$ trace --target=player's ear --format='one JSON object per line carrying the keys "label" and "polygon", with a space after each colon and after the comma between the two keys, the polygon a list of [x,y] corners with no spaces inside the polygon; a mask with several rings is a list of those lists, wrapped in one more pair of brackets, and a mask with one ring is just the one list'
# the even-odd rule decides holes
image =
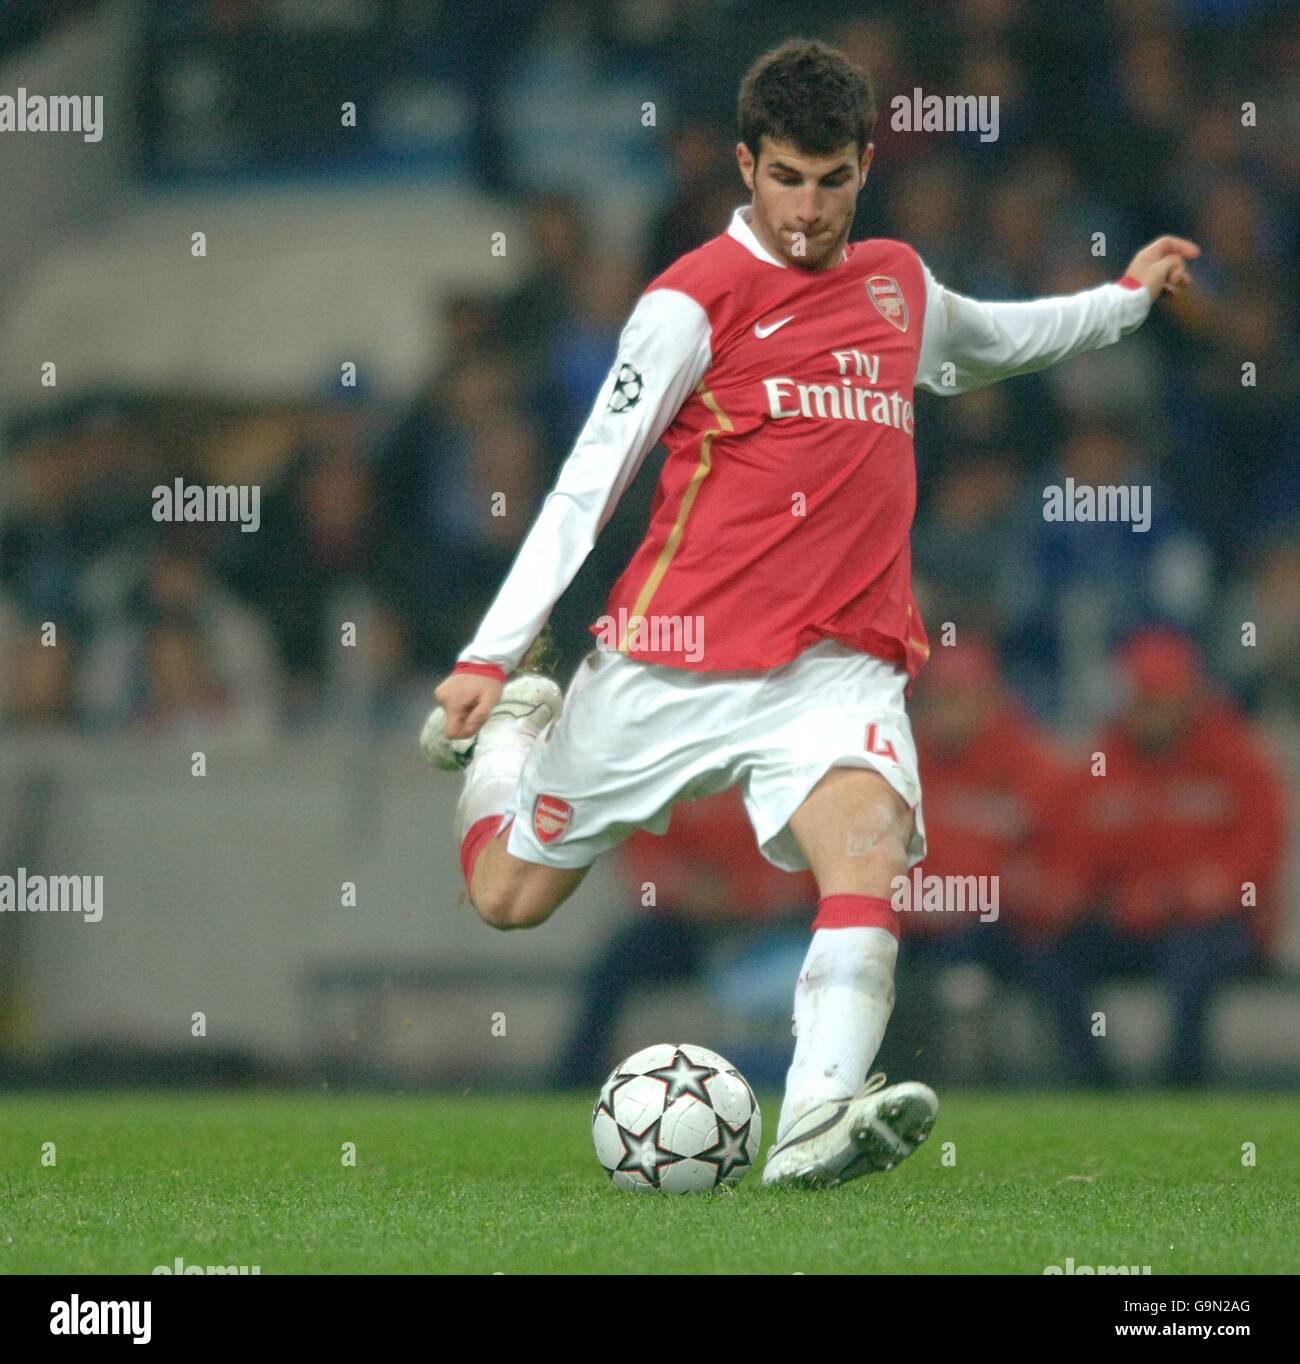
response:
{"label": "player's ear", "polygon": [[747,189],[752,193],[754,189],[754,181],[755,161],[745,142],[739,141],[736,147],[736,155],[742,179]]}
{"label": "player's ear", "polygon": [[866,146],[860,164],[860,170],[859,187],[862,188],[866,183],[874,153],[874,143],[869,142]]}

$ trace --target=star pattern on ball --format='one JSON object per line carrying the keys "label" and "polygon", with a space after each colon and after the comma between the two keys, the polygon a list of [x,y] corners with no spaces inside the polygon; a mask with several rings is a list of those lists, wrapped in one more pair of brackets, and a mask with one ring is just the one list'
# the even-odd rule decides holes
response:
{"label": "star pattern on ball", "polygon": [[615,1096],[618,1089],[633,1079],[638,1078],[633,1073],[616,1071],[608,1077],[601,1091],[593,1112],[593,1120],[602,1110],[613,1118]]}
{"label": "star pattern on ball", "polygon": [[660,1187],[660,1176],[662,1169],[679,1161],[681,1157],[660,1144],[660,1132],[661,1120],[657,1120],[639,1136],[618,1124],[618,1132],[625,1151],[614,1171],[640,1174],[655,1188]]}
{"label": "star pattern on ball", "polygon": [[714,1164],[718,1167],[717,1182],[723,1182],[737,1169],[747,1167],[751,1162],[746,1149],[752,1118],[739,1127],[734,1127],[717,1117],[718,1140],[711,1148],[698,1154],[697,1159]]}
{"label": "star pattern on ball", "polygon": [[695,1063],[681,1050],[677,1050],[668,1066],[647,1073],[648,1077],[660,1080],[667,1085],[665,1107],[684,1096],[688,1095],[708,1104],[712,1103],[704,1082],[716,1073],[712,1066]]}

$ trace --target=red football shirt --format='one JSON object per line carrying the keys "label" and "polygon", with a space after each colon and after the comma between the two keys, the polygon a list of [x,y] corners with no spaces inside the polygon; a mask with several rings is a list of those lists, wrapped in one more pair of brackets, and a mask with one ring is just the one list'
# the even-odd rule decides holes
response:
{"label": "red football shirt", "polygon": [[849,245],[840,265],[808,271],[775,259],[759,244],[743,206],[725,233],[680,259],[646,288],[621,335],[618,354],[583,430],[460,665],[505,674],[518,665],[651,449],[662,438],[668,449],[647,534],[611,593],[607,615],[592,626],[601,644],[637,658],[693,670],[771,668],[791,660],[817,639],[831,638],[894,662],[914,677],[929,651],[911,591],[909,532],[915,504],[913,388],[947,396],[1114,342],[1142,323],[1152,300],[1135,280],[1106,284],[1066,297],[986,305],[938,285],[911,246],[877,238]]}
{"label": "red football shirt", "polygon": [[[822,271],[776,268],[726,233],[672,265],[649,289],[675,289],[695,300],[708,316],[713,363],[661,438],[668,449],[646,537],[612,590],[607,610],[621,625],[619,644],[630,656],[686,668],[765,669],[788,661],[822,637],[898,662],[913,676],[930,651],[910,588],[909,532],[916,502],[913,389],[924,326],[925,282],[917,253],[900,242],[877,240],[850,245],[843,264]],[[695,633],[667,629],[661,622],[695,618]],[[681,641],[697,641],[693,660]],[[652,628],[627,625],[648,616]]]}

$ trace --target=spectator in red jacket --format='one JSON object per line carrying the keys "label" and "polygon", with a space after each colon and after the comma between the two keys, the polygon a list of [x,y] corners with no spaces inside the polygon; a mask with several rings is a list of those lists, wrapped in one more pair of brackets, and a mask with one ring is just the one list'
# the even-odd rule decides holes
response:
{"label": "spectator in red jacket", "polygon": [[629,997],[638,989],[699,979],[709,950],[721,933],[742,923],[769,925],[787,919],[806,933],[815,913],[817,893],[810,873],[791,874],[773,867],[759,852],[737,787],[721,794],[675,805],[669,831],[661,837],[640,829],[618,849],[616,866],[638,913],[620,925],[586,971],[574,1025],[551,1080],[559,1087],[599,1085],[619,1058],[610,1053],[618,1024]]}
{"label": "spectator in red jacket", "polygon": [[[953,967],[979,965],[996,978],[1020,978],[1019,944],[1039,938],[1055,913],[1056,882],[1044,872],[1043,845],[1064,770],[1062,758],[1004,681],[996,654],[982,641],[965,637],[957,646],[937,647],[917,686],[912,711],[922,782],[928,856],[911,875],[900,930],[901,970],[910,973],[909,986],[891,1024],[890,1055],[910,1054],[923,1045],[933,1057],[937,997]],[[976,894],[963,897],[951,892],[920,899],[936,908],[916,908],[918,880],[922,888],[938,879],[955,888],[959,877]]]}
{"label": "spectator in red jacket", "polygon": [[1282,777],[1249,723],[1203,676],[1193,644],[1176,632],[1151,628],[1134,635],[1118,656],[1130,696],[1114,723],[1092,746],[1093,756],[1065,793],[1059,812],[1055,865],[1077,899],[1077,916],[1038,961],[1038,985],[1055,1010],[1068,1071],[1075,1081],[1101,1085],[1111,1080],[1102,1038],[1094,1036],[1095,985],[1115,975],[1153,975],[1173,997],[1173,1032],[1162,1066],[1167,1084],[1200,1085],[1208,1073],[1208,1019],[1215,994],[1229,977],[1263,966],[1276,924],[1276,881],[1285,841],[1285,799]]}
{"label": "spectator in red jacket", "polygon": [[969,913],[911,913],[902,927],[904,949],[909,936],[958,934],[1000,922],[1026,933],[1053,915],[1055,905],[1043,903],[1053,890],[1042,866],[1043,842],[1064,771],[1063,758],[1004,682],[995,652],[981,641],[968,640],[957,646],[937,649],[918,685],[913,711],[921,773],[928,852],[920,871],[930,876],[997,878],[997,915],[976,916]]}

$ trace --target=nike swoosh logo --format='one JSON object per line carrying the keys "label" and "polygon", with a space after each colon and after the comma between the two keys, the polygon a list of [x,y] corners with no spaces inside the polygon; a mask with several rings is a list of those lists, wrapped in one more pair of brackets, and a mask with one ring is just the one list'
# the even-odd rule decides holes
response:
{"label": "nike swoosh logo", "polygon": [[840,1104],[831,1116],[813,1128],[797,1137],[789,1136],[782,1142],[774,1146],[769,1153],[769,1157],[790,1147],[802,1144],[823,1133],[838,1122],[847,1110],[848,1104]]}
{"label": "nike swoosh logo", "polygon": [[787,323],[793,320],[795,315],[791,315],[766,327],[756,322],[754,326],[754,333],[760,340],[765,338]]}

